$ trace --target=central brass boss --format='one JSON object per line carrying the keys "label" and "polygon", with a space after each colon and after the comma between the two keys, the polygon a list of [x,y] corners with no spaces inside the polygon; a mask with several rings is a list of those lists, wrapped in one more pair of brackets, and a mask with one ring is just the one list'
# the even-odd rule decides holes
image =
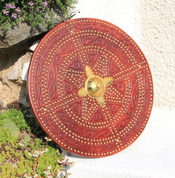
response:
{"label": "central brass boss", "polygon": [[95,76],[96,77],[89,78],[86,83],[86,87],[85,87],[87,91],[89,94],[90,95],[93,97],[98,97],[102,95],[104,91],[105,88],[103,83],[101,77]]}
{"label": "central brass boss", "polygon": [[105,92],[105,88],[111,83],[113,79],[111,77],[107,78],[101,78],[100,76],[94,75],[94,74],[90,67],[88,66],[86,66],[85,69],[87,77],[87,79],[85,83],[85,87],[83,87],[83,88],[79,90],[78,94],[80,97],[84,97],[88,95],[91,97],[96,98],[98,102],[100,105],[100,106],[104,107],[105,105],[105,101],[103,96]]}

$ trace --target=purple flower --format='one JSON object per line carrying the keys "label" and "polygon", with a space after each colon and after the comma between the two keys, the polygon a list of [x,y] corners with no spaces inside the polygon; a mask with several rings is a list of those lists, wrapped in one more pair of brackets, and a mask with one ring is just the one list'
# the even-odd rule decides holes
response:
{"label": "purple flower", "polygon": [[15,9],[17,12],[21,12],[20,8],[18,7],[19,8]]}
{"label": "purple flower", "polygon": [[6,7],[10,9],[14,9],[16,7],[15,4],[9,3],[9,5],[8,3]]}
{"label": "purple flower", "polygon": [[35,4],[31,1],[30,3],[29,1],[29,5],[32,6]]}
{"label": "purple flower", "polygon": [[10,9],[12,5],[12,3],[8,4],[7,4],[6,8],[9,8]]}
{"label": "purple flower", "polygon": [[4,10],[4,12],[3,13],[7,16],[9,12],[10,11]]}
{"label": "purple flower", "polygon": [[44,4],[43,5],[46,7],[48,3],[46,1],[42,3]]}
{"label": "purple flower", "polygon": [[16,8],[15,4],[12,4],[11,8],[13,9]]}
{"label": "purple flower", "polygon": [[17,16],[17,14],[16,13],[12,13],[12,16],[15,20]]}

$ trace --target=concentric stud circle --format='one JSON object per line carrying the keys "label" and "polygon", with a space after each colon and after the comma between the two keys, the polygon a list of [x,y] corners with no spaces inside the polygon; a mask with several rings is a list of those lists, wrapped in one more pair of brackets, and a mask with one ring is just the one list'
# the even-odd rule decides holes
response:
{"label": "concentric stud circle", "polygon": [[70,20],[60,24],[47,33],[45,37],[40,42],[35,51],[31,60],[27,81],[29,98],[34,113],[39,123],[46,133],[59,145],[72,153],[87,157],[100,157],[109,156],[119,152],[131,145],[140,135],[143,131],[148,121],[151,111],[153,103],[153,85],[151,73],[148,63],[143,53],[139,47],[130,36],[118,27],[108,22],[102,20],[90,18]]}

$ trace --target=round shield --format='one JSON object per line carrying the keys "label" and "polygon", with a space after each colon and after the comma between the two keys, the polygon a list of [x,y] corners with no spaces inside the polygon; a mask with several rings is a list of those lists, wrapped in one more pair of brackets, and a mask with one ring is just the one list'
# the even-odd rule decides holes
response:
{"label": "round shield", "polygon": [[59,145],[72,153],[88,157],[102,157],[114,154],[124,149],[130,145],[137,139],[144,129],[146,125],[150,115],[153,103],[153,84],[150,69],[147,61],[141,50],[131,37],[118,27],[105,21],[91,18],[85,18],[70,20],[60,24],[47,33],[37,47],[33,55],[30,66],[28,76],[28,90],[30,102],[35,115],[41,126],[48,135]]}

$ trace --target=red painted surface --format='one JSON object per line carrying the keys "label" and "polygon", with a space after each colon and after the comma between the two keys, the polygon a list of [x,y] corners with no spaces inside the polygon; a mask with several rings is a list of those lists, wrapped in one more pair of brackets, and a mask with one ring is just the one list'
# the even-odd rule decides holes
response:
{"label": "red painted surface", "polygon": [[[28,80],[28,89],[30,102],[35,115],[41,126],[52,139],[62,147],[71,152],[82,156],[93,157],[102,157],[114,154],[126,148],[136,140],[145,128],[150,115],[153,103],[153,84],[150,69],[146,59],[144,55],[136,43],[122,30],[116,26],[108,22],[96,19],[89,19],[75,19],[62,23],[46,34],[37,47],[33,55],[29,69]],[[109,77],[113,78],[112,83],[106,89],[104,96],[106,105],[102,108],[98,103],[96,99],[88,96],[84,97],[79,97],[78,92],[85,84],[87,78],[85,68],[88,65],[94,73],[102,78]]]}

